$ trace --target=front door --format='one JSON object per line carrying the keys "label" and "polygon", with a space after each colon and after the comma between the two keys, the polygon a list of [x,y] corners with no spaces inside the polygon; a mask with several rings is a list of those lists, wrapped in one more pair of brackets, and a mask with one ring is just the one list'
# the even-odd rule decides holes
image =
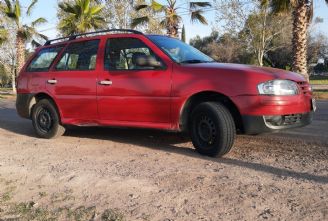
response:
{"label": "front door", "polygon": [[[162,124],[163,127],[170,122],[170,104],[171,82],[171,68],[160,59],[148,45],[141,39],[129,37],[120,38],[110,37],[105,44],[104,69],[100,74],[98,78],[98,108],[100,119],[111,124],[126,125],[147,126],[153,123]],[[155,58],[161,65],[158,67],[137,66],[136,59],[141,56]]]}

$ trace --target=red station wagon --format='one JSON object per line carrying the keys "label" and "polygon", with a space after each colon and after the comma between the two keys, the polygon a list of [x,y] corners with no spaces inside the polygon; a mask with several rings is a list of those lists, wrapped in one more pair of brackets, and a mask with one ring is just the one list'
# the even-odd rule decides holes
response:
{"label": "red station wagon", "polygon": [[202,154],[210,156],[221,156],[229,152],[233,145],[236,134],[255,134],[305,126],[311,123],[315,105],[310,85],[301,75],[278,69],[232,64],[219,63],[192,47],[176,39],[158,35],[145,35],[138,31],[117,29],[89,33],[51,40],[37,50],[22,69],[18,79],[17,111],[21,117],[31,119],[36,133],[40,138],[54,138],[64,134],[66,125],[89,126],[105,126],[151,128],[189,133],[195,149]]}

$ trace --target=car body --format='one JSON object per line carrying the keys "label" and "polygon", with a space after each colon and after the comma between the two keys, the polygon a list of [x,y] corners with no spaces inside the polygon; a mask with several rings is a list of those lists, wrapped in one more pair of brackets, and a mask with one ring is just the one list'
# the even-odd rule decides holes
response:
{"label": "car body", "polygon": [[[255,134],[308,125],[312,121],[312,117],[315,106],[310,85],[301,75],[284,70],[236,64],[224,64],[215,62],[195,49],[175,39],[164,36],[154,35],[144,35],[138,32],[129,30],[122,30],[122,32],[111,34],[105,31],[98,35],[87,37],[76,36],[68,40],[55,43],[48,42],[45,46],[40,47],[28,61],[19,74],[17,90],[17,100],[16,104],[19,115],[33,120],[33,110],[38,101],[45,99],[50,101],[55,108],[60,125],[95,126],[109,126],[150,128],[174,131],[191,131],[192,114],[200,104],[209,103],[203,107],[203,114],[212,108],[217,109],[216,104],[223,107],[224,116],[227,111],[227,117],[232,119],[234,126],[229,130],[244,134]],[[218,129],[210,126],[214,121],[208,121],[203,117],[198,127],[206,138],[211,127],[218,136]],[[43,114],[40,118],[36,117],[34,121],[45,120],[52,117]],[[210,144],[219,138],[214,138],[208,143]],[[222,153],[206,155],[223,155]],[[43,63],[48,63],[44,68]],[[225,132],[224,128],[221,133]]]}

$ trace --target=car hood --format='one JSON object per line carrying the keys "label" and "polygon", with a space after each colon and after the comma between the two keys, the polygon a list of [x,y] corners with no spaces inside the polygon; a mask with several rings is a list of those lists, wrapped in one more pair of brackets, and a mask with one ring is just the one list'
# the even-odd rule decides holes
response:
{"label": "car hood", "polygon": [[[306,79],[301,75],[293,72],[287,71],[280,69],[265,67],[261,67],[250,65],[237,64],[227,63],[218,63],[214,62],[216,63],[208,63],[190,64],[186,64],[182,65],[185,67],[194,68],[199,68],[203,70],[208,70],[212,72],[213,73],[220,73],[220,71],[229,71],[229,73],[240,73],[240,74],[244,73],[251,74],[251,73],[256,74],[267,75],[267,76],[272,78],[273,79],[285,79],[294,81],[298,82],[302,81],[306,81]],[[217,71],[213,72],[213,70],[214,69]]]}

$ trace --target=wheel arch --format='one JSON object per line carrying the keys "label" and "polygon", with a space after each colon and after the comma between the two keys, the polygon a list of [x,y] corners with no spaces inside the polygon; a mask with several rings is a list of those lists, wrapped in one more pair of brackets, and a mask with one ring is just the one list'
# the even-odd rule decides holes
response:
{"label": "wheel arch", "polygon": [[234,120],[236,127],[237,131],[243,131],[243,127],[241,115],[239,109],[229,97],[221,93],[214,91],[202,91],[192,94],[184,103],[184,104],[181,109],[180,113],[179,124],[180,130],[184,132],[188,131],[188,126],[190,118],[191,113],[195,107],[199,104],[203,102],[207,102],[211,101],[218,102],[222,104],[228,109],[232,116]]}
{"label": "wheel arch", "polygon": [[29,108],[30,116],[31,116],[34,105],[39,101],[43,99],[47,99],[49,100],[54,104],[56,109],[59,114],[60,118],[60,122],[61,121],[62,115],[60,110],[56,102],[49,94],[42,92],[38,93],[36,93],[31,99],[29,104]]}

